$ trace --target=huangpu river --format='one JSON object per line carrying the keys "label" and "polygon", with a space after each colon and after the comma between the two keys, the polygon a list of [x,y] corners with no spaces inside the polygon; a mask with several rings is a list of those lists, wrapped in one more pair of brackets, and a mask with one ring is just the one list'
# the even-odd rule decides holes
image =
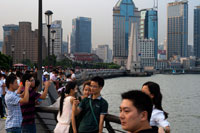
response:
{"label": "huangpu river", "polygon": [[[168,121],[170,122],[171,132],[174,133],[200,133],[200,75],[164,75],[158,74],[150,77],[124,77],[109,79],[105,79],[105,85],[102,91],[102,96],[108,101],[109,105],[109,113],[119,116],[119,108],[121,101],[121,93],[131,90],[136,89],[140,89],[145,82],[149,81],[153,81],[159,84],[160,86],[163,97],[162,105],[164,110],[169,113]],[[120,126],[115,126],[117,125],[113,124],[114,128],[120,129]]]}

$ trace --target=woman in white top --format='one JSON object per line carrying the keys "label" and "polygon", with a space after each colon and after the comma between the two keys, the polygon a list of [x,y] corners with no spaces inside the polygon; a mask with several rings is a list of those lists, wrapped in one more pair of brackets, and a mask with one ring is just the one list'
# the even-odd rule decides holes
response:
{"label": "woman in white top", "polygon": [[167,122],[168,115],[169,114],[165,112],[162,107],[162,95],[160,91],[160,88],[158,84],[153,82],[147,82],[143,84],[142,91],[148,95],[149,95],[153,102],[153,109],[150,121],[150,125],[153,126],[157,126],[159,129],[159,133],[163,132],[170,133],[170,125],[168,121]]}
{"label": "woman in white top", "polygon": [[72,110],[73,100],[75,99],[74,97],[77,90],[77,86],[76,83],[72,82],[69,82],[66,86],[62,91],[61,95],[59,111],[57,117],[58,122],[55,129],[54,128],[54,133],[68,133],[69,131],[70,124],[71,120]]}

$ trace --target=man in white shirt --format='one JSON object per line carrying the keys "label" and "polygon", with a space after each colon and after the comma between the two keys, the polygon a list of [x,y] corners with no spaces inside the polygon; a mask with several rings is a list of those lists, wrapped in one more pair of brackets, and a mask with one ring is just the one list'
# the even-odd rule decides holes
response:
{"label": "man in white shirt", "polygon": [[74,69],[70,69],[71,76],[71,80],[74,81],[76,80],[76,77],[74,72],[76,71]]}

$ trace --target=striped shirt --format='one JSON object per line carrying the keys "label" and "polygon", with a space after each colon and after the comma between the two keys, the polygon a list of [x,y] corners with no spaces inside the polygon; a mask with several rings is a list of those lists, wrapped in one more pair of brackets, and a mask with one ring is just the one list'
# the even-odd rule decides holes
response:
{"label": "striped shirt", "polygon": [[14,92],[8,90],[5,96],[5,100],[7,107],[8,111],[8,115],[5,123],[5,129],[7,129],[15,127],[21,127],[22,119],[22,115],[20,106],[19,102],[21,98],[20,99],[19,95]]}
{"label": "striped shirt", "polygon": [[[29,102],[24,104],[21,104],[21,108],[23,119],[22,126],[29,124],[34,124],[35,122],[35,103],[36,101],[41,95],[34,90],[35,89],[30,88],[29,91]],[[23,91],[25,89],[22,89],[22,93]]]}

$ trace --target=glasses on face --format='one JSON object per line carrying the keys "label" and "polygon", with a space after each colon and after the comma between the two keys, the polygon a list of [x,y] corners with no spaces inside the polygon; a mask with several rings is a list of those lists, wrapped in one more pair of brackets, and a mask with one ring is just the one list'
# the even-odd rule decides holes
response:
{"label": "glasses on face", "polygon": [[89,86],[92,88],[98,88],[98,86],[92,85]]}

